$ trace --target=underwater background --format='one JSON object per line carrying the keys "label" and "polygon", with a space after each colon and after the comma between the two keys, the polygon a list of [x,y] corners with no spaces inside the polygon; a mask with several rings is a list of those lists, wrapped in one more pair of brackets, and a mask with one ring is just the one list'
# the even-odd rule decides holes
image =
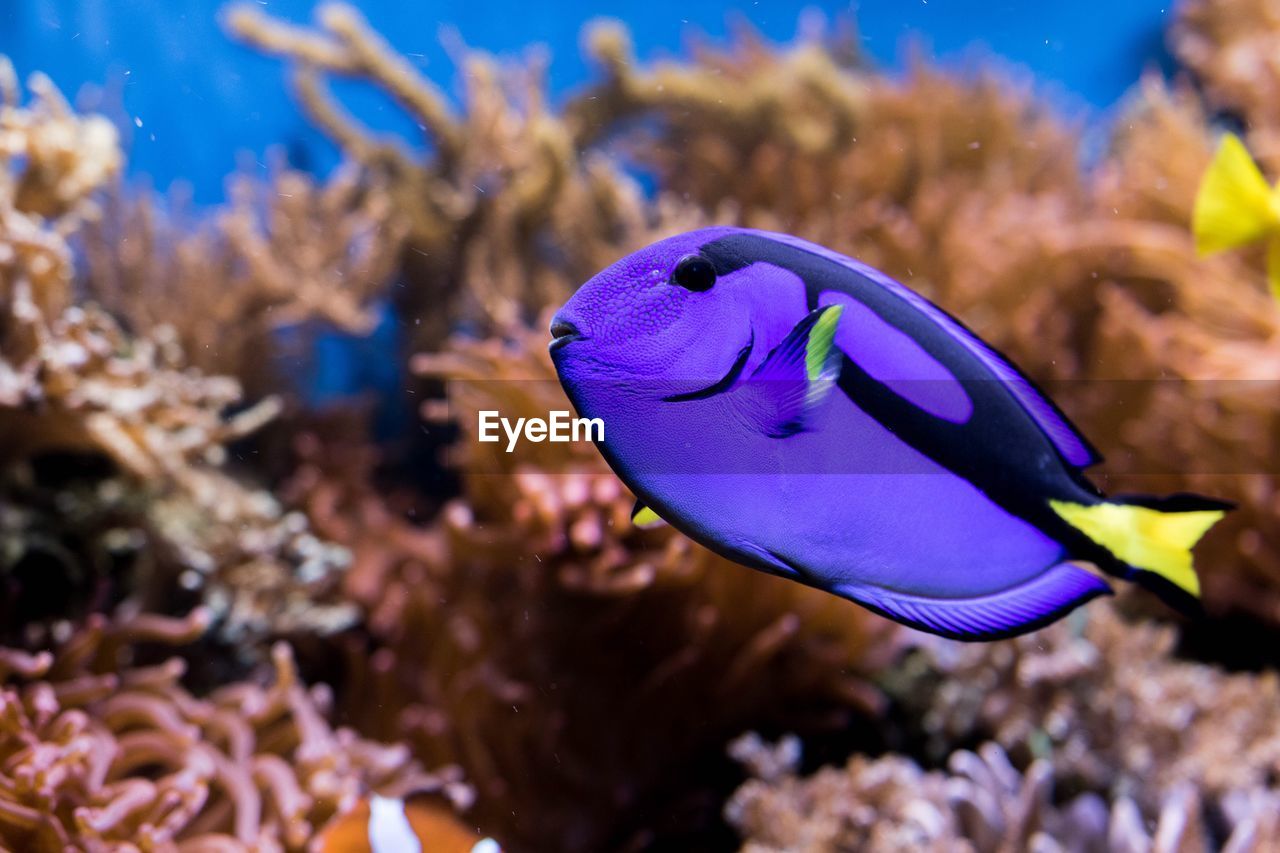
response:
{"label": "underwater background", "polygon": [[[549,4],[76,3],[47,0],[0,7],[0,213],[0,846],[12,850],[366,850],[343,833],[375,795],[412,800],[442,838],[495,838],[505,851],[688,850],[1280,850],[1280,407],[1280,318],[1261,246],[1202,258],[1190,231],[1195,194],[1223,130],[1238,132],[1271,180],[1280,174],[1280,7],[1263,0],[1059,4],[645,4],[570,9]],[[633,528],[632,498],[588,445],[525,444],[515,455],[475,440],[477,411],[539,416],[566,403],[546,353],[548,313],[597,270],[658,238],[716,222],[786,231],[867,261],[949,309],[1040,381],[1107,456],[1095,479],[1110,492],[1204,492],[1238,504],[1198,551],[1207,615],[1187,622],[1140,591],[1127,591],[1024,638],[968,645],[905,630],[846,601],[732,565],[672,531]]]}

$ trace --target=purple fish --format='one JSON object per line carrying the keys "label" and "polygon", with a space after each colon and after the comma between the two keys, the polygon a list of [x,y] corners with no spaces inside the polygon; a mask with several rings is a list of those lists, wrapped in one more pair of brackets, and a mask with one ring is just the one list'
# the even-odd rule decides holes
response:
{"label": "purple fish", "polygon": [[1230,505],[1196,496],[1105,498],[1082,473],[1100,457],[1058,409],[1015,366],[949,315],[898,282],[855,260],[791,236],[722,226],[695,231],[656,243],[617,262],[584,284],[552,320],[552,356],[564,389],[581,414],[606,424],[599,450],[637,498],[636,522],[662,520],[728,559],[837,594],[917,629],[960,639],[990,639],[1028,632],[1111,590],[1102,573],[1138,582],[1184,610],[1198,606],[1199,585],[1189,550]]}

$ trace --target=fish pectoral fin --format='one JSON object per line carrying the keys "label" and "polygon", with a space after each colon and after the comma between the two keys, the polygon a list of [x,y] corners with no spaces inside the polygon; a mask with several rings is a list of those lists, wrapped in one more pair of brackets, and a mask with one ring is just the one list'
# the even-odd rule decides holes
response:
{"label": "fish pectoral fin", "polygon": [[1258,166],[1239,138],[1229,132],[1223,138],[1211,164],[1203,177],[1194,204],[1192,228],[1198,254],[1204,255],[1252,243],[1280,226],[1280,217],[1273,191],[1268,185]]}
{"label": "fish pectoral fin", "polygon": [[632,510],[631,519],[633,525],[642,529],[652,529],[667,524],[656,512],[644,504],[639,500],[637,500]]}
{"label": "fish pectoral fin", "polygon": [[967,598],[932,598],[873,587],[837,585],[832,591],[918,630],[964,641],[991,640],[1023,634],[1053,622],[1067,612],[1099,595],[1112,594],[1111,586],[1089,570],[1068,561],[1050,567],[1039,575],[1014,587],[986,595]]}
{"label": "fish pectoral fin", "polygon": [[775,347],[747,381],[743,382],[731,397],[738,411],[746,420],[771,437],[784,437],[803,431],[805,418],[830,392],[838,377],[843,354],[834,344],[834,335],[844,307],[838,305],[829,305],[812,311]]}

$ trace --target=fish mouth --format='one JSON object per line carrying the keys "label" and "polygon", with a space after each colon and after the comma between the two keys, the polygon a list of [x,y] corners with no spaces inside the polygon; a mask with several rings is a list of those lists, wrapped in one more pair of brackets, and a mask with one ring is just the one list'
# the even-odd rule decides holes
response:
{"label": "fish mouth", "polygon": [[707,387],[695,391],[682,393],[669,396],[663,398],[663,402],[682,402],[709,398],[728,390],[737,380],[745,367],[754,347],[754,329],[752,329],[749,341],[741,348],[729,369],[723,377]]}
{"label": "fish mouth", "polygon": [[550,333],[553,339],[549,346],[551,351],[555,352],[572,342],[586,339],[576,325],[569,321],[557,317],[553,319],[550,329]]}

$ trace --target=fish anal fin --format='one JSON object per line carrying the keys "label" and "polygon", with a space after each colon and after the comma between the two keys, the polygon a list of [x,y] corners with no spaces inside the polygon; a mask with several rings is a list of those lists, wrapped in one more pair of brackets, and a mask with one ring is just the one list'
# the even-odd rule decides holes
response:
{"label": "fish anal fin", "polygon": [[832,591],[913,628],[949,638],[967,641],[992,640],[1023,634],[1049,624],[1076,607],[1098,596],[1112,593],[1109,584],[1091,571],[1069,561],[1053,565],[1036,577],[1020,585],[988,595],[968,598],[934,598],[895,592],[876,587],[838,586]]}
{"label": "fish anal fin", "polygon": [[637,500],[633,508],[631,516],[631,521],[634,526],[643,529],[651,529],[662,526],[666,523],[654,510]]}

